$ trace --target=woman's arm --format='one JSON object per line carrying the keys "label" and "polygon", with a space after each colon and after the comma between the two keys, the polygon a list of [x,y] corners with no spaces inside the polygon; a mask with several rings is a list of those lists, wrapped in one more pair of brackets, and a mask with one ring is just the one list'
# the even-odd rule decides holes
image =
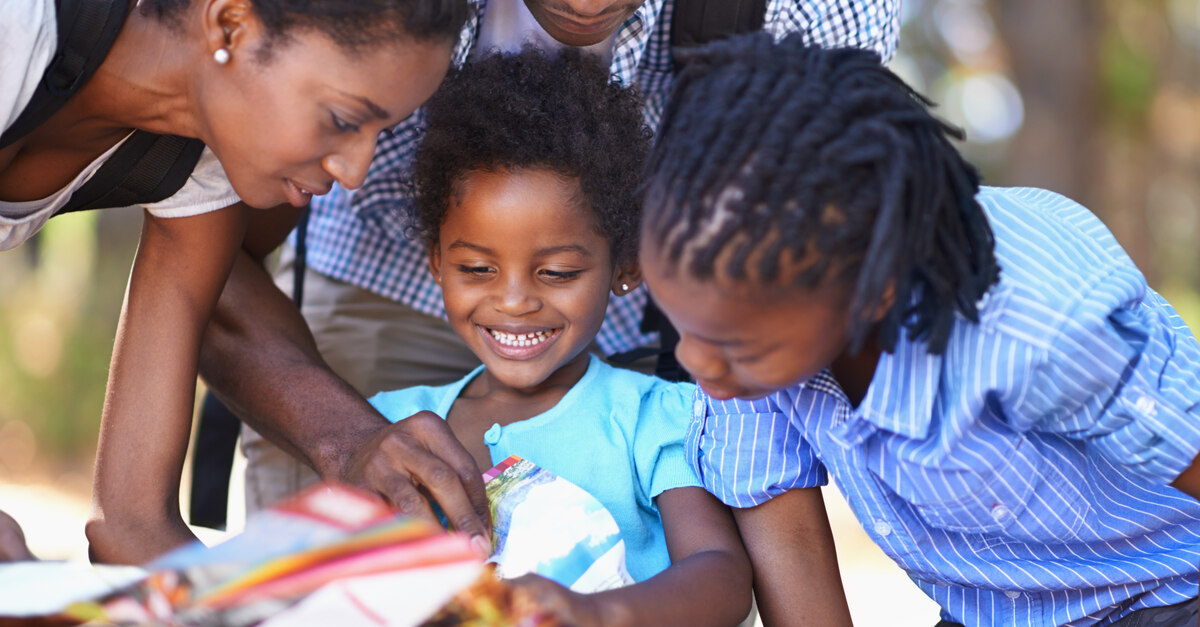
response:
{"label": "woman's arm", "polygon": [[35,559],[27,547],[24,535],[18,523],[5,512],[0,511],[0,562],[30,560]]}
{"label": "woman's arm", "polygon": [[843,626],[852,624],[836,558],[836,553],[820,487],[790,490],[755,507],[733,510],[737,525],[754,569],[754,589],[759,610],[764,626]]}
{"label": "woman's arm", "polygon": [[750,566],[729,510],[701,488],[669,489],[656,499],[662,518],[672,565],[651,579],[623,588],[587,595],[574,593],[551,581],[537,576],[527,576],[515,581],[543,608],[575,627],[657,625],[735,625],[746,617],[751,607]]}
{"label": "woman's arm", "polygon": [[86,528],[93,561],[139,564],[194,538],[180,515],[178,487],[190,431],[200,341],[242,238],[248,210],[241,205],[186,218],[158,219],[147,213],[117,330],[102,417],[95,472],[92,516]]}
{"label": "woman's arm", "polygon": [[295,304],[277,288],[262,264],[262,259],[282,241],[297,219],[296,210],[281,207],[252,214],[246,236],[204,338],[200,370],[209,388],[246,423],[274,443],[316,470],[324,479],[342,481],[377,493],[402,511],[438,523],[430,502],[436,501],[457,530],[479,538],[476,543],[489,548],[490,526],[487,499],[479,469],[442,419],[427,413],[392,424],[381,415],[352,387],[336,375],[323,361],[312,335]]}

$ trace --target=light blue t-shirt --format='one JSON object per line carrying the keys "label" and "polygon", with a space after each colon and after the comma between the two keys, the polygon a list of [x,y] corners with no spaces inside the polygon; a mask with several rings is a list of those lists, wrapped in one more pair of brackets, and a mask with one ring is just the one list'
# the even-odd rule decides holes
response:
{"label": "light blue t-shirt", "polygon": [[[626,566],[635,581],[644,581],[670,566],[662,521],[653,499],[668,489],[701,486],[684,453],[684,443],[695,386],[687,383],[676,383],[610,366],[593,356],[583,377],[553,408],[537,416],[502,427],[494,424],[484,435],[493,465],[515,454],[571,482],[593,495],[610,511],[619,526],[626,546]],[[463,379],[441,387],[420,386],[377,394],[369,400],[387,419],[396,422],[424,409],[445,417],[465,386],[484,370],[482,365]]]}

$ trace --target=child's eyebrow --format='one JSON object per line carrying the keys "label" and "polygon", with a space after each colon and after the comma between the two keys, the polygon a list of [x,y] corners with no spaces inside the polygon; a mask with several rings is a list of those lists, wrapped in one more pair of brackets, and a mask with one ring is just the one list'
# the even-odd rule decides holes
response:
{"label": "child's eyebrow", "polygon": [[486,254],[492,254],[495,252],[488,248],[459,239],[450,244],[447,248],[447,250],[453,250],[461,248],[465,248]]}
{"label": "child's eyebrow", "polygon": [[543,248],[536,251],[535,256],[541,257],[561,253],[575,253],[587,257],[593,256],[591,251],[580,245],[574,244],[563,245]]}

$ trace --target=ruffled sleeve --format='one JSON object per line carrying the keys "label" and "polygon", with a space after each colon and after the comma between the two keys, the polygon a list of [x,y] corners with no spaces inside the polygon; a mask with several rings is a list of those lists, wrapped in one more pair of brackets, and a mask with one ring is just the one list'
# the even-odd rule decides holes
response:
{"label": "ruffled sleeve", "polygon": [[690,459],[705,488],[728,506],[742,508],[753,507],[791,489],[821,486],[827,483],[827,473],[810,445],[791,421],[791,409],[797,403],[818,402],[818,392],[802,387],[792,392],[798,395],[794,400],[783,392],[755,401],[737,400],[715,401],[699,390],[693,405],[693,416],[688,432],[687,443]]}
{"label": "ruffled sleeve", "polygon": [[689,463],[685,452],[684,443],[690,412],[689,408],[694,388],[692,384],[658,382],[644,393],[635,426],[634,461],[642,493],[651,500],[667,490],[682,487],[701,487],[700,483]]}

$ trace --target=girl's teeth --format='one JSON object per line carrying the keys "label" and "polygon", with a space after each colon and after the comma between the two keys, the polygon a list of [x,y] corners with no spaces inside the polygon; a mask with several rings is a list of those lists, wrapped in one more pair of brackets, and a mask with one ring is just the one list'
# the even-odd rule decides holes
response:
{"label": "girl's teeth", "polygon": [[518,334],[514,334],[491,329],[487,330],[498,342],[507,346],[523,347],[536,345],[547,339],[554,331],[542,331],[534,333]]}

